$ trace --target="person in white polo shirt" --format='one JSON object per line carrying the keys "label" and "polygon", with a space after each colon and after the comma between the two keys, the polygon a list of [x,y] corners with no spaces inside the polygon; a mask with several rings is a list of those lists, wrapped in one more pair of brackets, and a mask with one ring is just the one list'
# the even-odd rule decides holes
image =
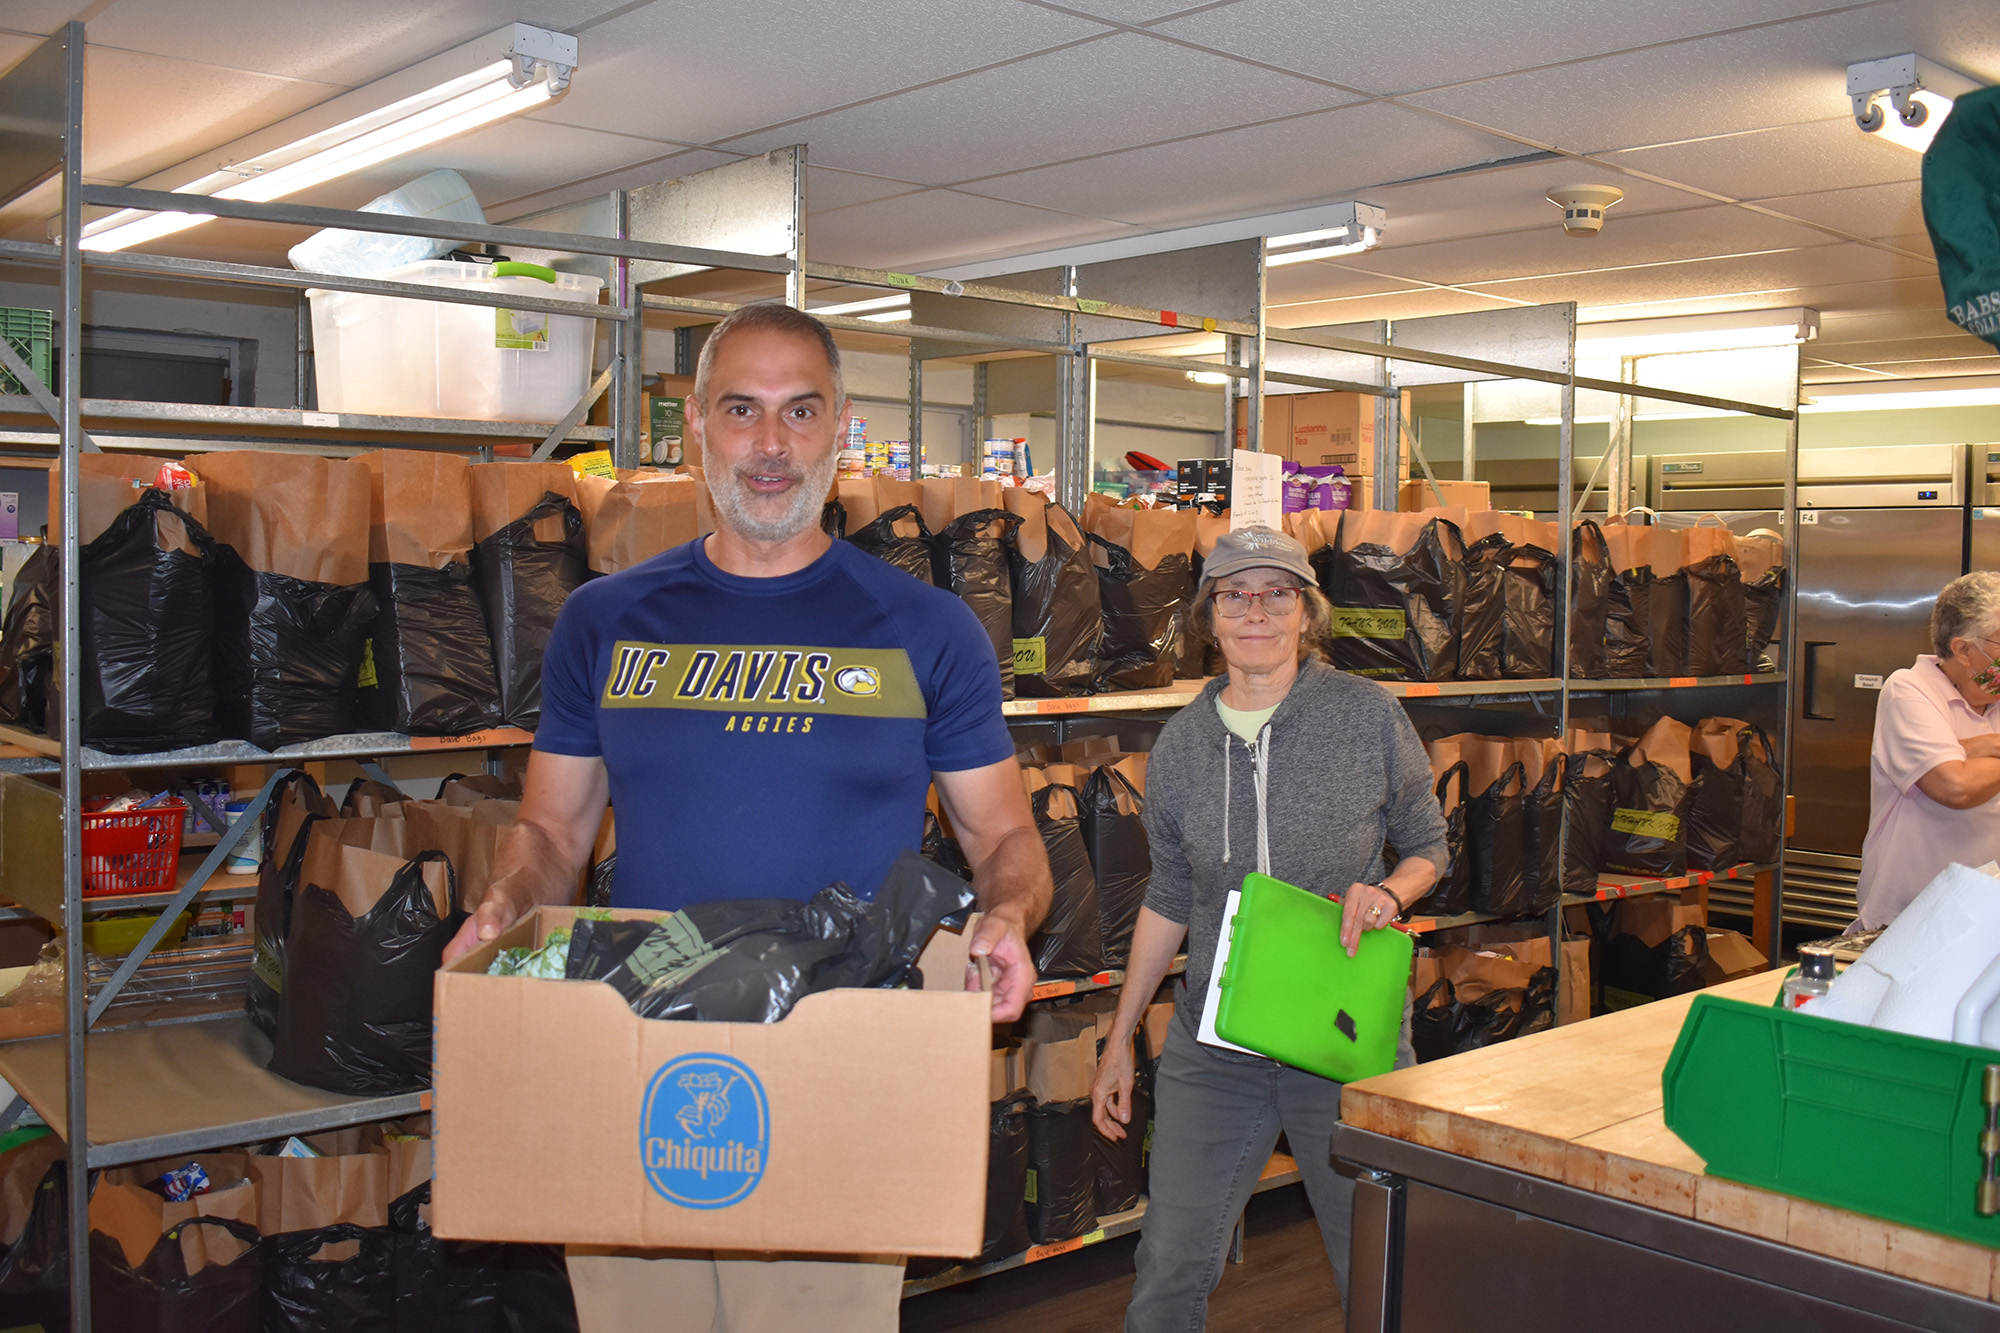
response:
{"label": "person in white polo shirt", "polygon": [[1912,666],[1889,675],[1878,702],[1871,757],[1871,808],[1857,890],[1860,930],[1884,927],[1948,864],[1955,862],[1975,867],[2000,857],[2000,708],[2000,589],[2000,573],[1985,571],[1960,576],[1942,590],[1930,618],[1930,634],[1936,654],[1919,655]]}

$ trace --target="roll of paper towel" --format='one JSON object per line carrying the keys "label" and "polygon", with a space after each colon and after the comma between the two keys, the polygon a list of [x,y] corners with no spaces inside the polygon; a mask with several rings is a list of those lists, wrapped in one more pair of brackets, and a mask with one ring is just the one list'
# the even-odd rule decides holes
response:
{"label": "roll of paper towel", "polygon": [[[1955,1005],[2000,952],[2000,878],[1956,863],[1947,867],[1901,913],[1858,961],[1833,982],[1826,997],[1803,1007],[1802,1011],[1918,1036],[1950,1041]],[[1989,1014],[1982,1032],[1983,1045],[2000,1047],[2000,1012]]]}

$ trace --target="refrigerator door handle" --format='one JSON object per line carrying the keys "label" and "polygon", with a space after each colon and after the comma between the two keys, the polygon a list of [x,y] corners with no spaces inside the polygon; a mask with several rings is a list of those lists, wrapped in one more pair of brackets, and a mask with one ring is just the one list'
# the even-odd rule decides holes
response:
{"label": "refrigerator door handle", "polygon": [[1834,720],[1833,701],[1836,696],[1833,674],[1835,668],[1834,641],[1809,641],[1801,644],[1804,654],[1804,690],[1801,702],[1801,717],[1814,720]]}

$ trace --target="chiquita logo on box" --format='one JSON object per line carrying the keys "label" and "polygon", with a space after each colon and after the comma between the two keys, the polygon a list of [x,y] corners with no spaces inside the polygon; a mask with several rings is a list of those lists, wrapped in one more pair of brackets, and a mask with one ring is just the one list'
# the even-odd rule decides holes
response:
{"label": "chiquita logo on box", "polygon": [[674,1059],[656,1073],[648,1086],[640,1123],[642,1161],[650,1184],[665,1198],[690,1208],[721,1208],[740,1202],[754,1190],[764,1174],[770,1143],[768,1104],[760,1082],[750,1067],[727,1055],[697,1052]]}

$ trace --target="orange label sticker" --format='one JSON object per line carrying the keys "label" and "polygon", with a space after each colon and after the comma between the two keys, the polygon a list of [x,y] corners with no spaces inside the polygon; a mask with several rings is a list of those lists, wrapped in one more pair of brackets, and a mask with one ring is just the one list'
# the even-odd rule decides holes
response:
{"label": "orange label sticker", "polygon": [[1089,711],[1089,701],[1086,697],[1054,699],[1037,701],[1035,711],[1037,715],[1079,713]]}
{"label": "orange label sticker", "polygon": [[1411,684],[1404,687],[1403,691],[1404,697],[1417,698],[1441,696],[1441,687],[1436,684]]}
{"label": "orange label sticker", "polygon": [[459,736],[429,737],[411,737],[410,748],[414,751],[453,749],[467,749],[532,744],[533,733],[519,728],[501,727],[488,729]]}
{"label": "orange label sticker", "polygon": [[1692,687],[1697,684],[1697,678],[1690,676],[1669,678],[1668,683],[1669,688],[1681,688]]}

